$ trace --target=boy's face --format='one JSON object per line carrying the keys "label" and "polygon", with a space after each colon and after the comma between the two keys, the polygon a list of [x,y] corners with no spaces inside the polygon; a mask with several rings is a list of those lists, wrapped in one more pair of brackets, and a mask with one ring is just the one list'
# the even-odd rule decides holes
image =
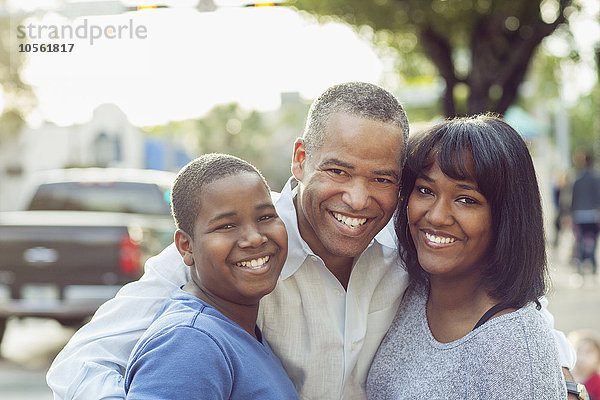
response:
{"label": "boy's face", "polygon": [[193,267],[192,278],[196,286],[212,298],[230,303],[245,305],[256,304],[260,298],[272,291],[276,284],[287,255],[287,235],[284,224],[279,218],[272,203],[270,195],[262,180],[256,173],[244,172],[211,182],[202,189],[200,211],[196,218],[194,229],[194,240],[180,230],[176,236],[176,244],[186,264]]}

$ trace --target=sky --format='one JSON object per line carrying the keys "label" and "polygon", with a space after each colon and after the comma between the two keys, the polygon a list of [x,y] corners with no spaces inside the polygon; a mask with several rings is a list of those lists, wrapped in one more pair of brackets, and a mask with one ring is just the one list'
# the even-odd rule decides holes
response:
{"label": "sky", "polygon": [[[314,18],[285,7],[234,8],[225,7],[212,12],[201,13],[189,8],[147,10],[117,15],[87,17],[70,20],[56,13],[47,14],[41,18],[32,17],[23,22],[21,30],[38,42],[56,26],[58,32],[66,32],[58,43],[74,44],[72,53],[31,53],[23,76],[24,80],[34,86],[40,109],[29,119],[32,124],[46,119],[60,125],[84,122],[90,118],[94,108],[108,101],[119,106],[133,124],[138,126],[162,124],[168,121],[199,117],[216,105],[235,101],[248,108],[267,110],[279,108],[281,92],[299,92],[303,98],[311,99],[333,84],[354,79],[377,83],[381,80],[383,66],[369,43],[361,38],[347,25],[336,23],[319,24]],[[145,37],[126,35],[130,28],[121,30],[121,38],[99,38],[90,44],[92,24],[102,30],[114,25],[116,34],[119,25],[141,29]],[[75,33],[80,26],[79,35],[63,29],[70,24]]]}
{"label": "sky", "polygon": [[[247,108],[269,110],[279,108],[280,92],[299,92],[302,97],[311,100],[332,84],[352,80],[380,83],[386,75],[393,74],[389,65],[379,59],[371,43],[360,37],[348,25],[332,22],[322,24],[312,17],[288,7],[270,7],[248,8],[230,7],[239,0],[217,0],[222,7],[213,12],[198,12],[192,7],[198,0],[164,0],[161,4],[177,4],[176,8],[74,18],[51,12],[28,18],[23,24],[29,36],[43,31],[47,36],[52,26],[61,29],[68,25],[73,31],[85,25],[87,37],[64,37],[51,43],[74,44],[71,53],[30,53],[22,78],[33,87],[40,106],[27,120],[33,127],[46,120],[64,126],[89,120],[95,108],[104,103],[114,103],[124,111],[131,123],[138,126],[159,125],[171,121],[200,117],[217,104],[236,102]],[[599,26],[586,15],[598,15],[599,1],[586,0],[588,10],[572,27],[585,62],[566,70],[564,101],[574,102],[591,87],[596,78],[595,73],[589,66],[593,61],[592,45],[600,39]],[[14,11],[29,13],[43,6],[47,9],[60,8],[73,0],[10,0]],[[99,30],[111,27],[128,26],[120,38],[99,37],[91,45],[90,32],[92,26]],[[570,49],[564,40],[556,38],[544,44],[555,54],[567,53]],[[131,28],[142,29],[143,37],[127,34]],[[127,4],[135,4],[130,0],[123,0]],[[16,25],[10,32],[18,32]]]}

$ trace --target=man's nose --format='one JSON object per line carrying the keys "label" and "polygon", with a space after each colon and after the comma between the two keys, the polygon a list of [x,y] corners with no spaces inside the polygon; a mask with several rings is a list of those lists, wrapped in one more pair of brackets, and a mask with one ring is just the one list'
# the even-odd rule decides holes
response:
{"label": "man's nose", "polygon": [[369,188],[368,183],[360,179],[353,179],[345,185],[344,191],[342,195],[342,201],[352,208],[354,210],[362,210],[368,207],[371,195]]}

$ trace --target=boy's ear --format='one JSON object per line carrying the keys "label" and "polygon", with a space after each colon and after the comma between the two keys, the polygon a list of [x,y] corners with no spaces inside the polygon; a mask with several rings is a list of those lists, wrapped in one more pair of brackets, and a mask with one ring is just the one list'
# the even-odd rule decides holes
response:
{"label": "boy's ear", "polygon": [[291,170],[294,177],[298,181],[302,181],[304,169],[304,166],[306,158],[306,153],[304,145],[304,140],[301,138],[297,138],[294,144],[292,163]]}
{"label": "boy's ear", "polygon": [[189,266],[193,266],[194,264],[192,244],[192,239],[187,233],[180,229],[175,232],[174,242],[179,252],[182,257],[185,264]]}

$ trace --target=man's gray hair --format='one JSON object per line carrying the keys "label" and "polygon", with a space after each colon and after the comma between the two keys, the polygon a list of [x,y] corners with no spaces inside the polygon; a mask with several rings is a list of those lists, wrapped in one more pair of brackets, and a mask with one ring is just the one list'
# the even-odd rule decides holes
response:
{"label": "man's gray hair", "polygon": [[364,82],[349,82],[332,86],[324,92],[312,103],[308,115],[303,137],[306,154],[310,156],[312,152],[318,151],[324,142],[328,121],[331,115],[342,112],[376,121],[393,124],[401,129],[404,141],[401,159],[403,164],[406,157],[407,145],[409,133],[409,125],[407,117],[403,108],[396,97],[386,90],[376,85]]}

